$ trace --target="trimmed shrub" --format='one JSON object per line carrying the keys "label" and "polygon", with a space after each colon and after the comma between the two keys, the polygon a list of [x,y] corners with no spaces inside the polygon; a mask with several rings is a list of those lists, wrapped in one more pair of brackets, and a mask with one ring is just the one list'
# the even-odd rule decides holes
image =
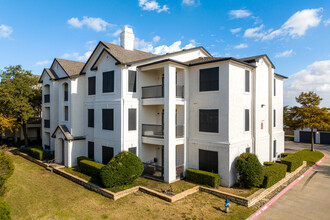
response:
{"label": "trimmed shrub", "polygon": [[141,159],[134,154],[126,151],[122,151],[113,158],[110,161],[105,167],[103,167],[100,174],[103,184],[108,188],[116,186],[126,185],[132,183],[143,173],[144,167]]}
{"label": "trimmed shrub", "polygon": [[302,156],[294,154],[290,155],[289,155],[284,158],[281,159],[281,163],[287,165],[287,172],[292,172],[294,171],[303,164],[303,160]]}
{"label": "trimmed shrub", "polygon": [[[98,177],[100,175],[101,169],[106,165],[99,163],[95,162],[91,160],[80,160],[79,164],[80,164],[79,166],[82,172],[83,172],[89,175],[94,177]],[[88,159],[90,159],[89,157]]]}
{"label": "trimmed shrub", "polygon": [[272,162],[264,162],[264,166],[270,166],[276,163]]}
{"label": "trimmed shrub", "polygon": [[94,161],[94,160],[85,156],[81,156],[77,157],[77,163],[80,168],[80,162],[81,160],[85,160]]}
{"label": "trimmed shrub", "polygon": [[282,179],[286,176],[287,167],[285,164],[273,163],[271,165],[271,162],[266,162],[263,164],[267,163],[268,165],[267,164],[264,168],[263,166],[263,171],[264,177],[262,185],[263,188],[268,188],[270,187]]}
{"label": "trimmed shrub", "polygon": [[216,173],[213,173],[205,171],[188,168],[186,172],[186,180],[194,183],[211,186],[211,187],[215,187],[220,185],[220,175]]}
{"label": "trimmed shrub", "polygon": [[3,200],[4,199],[0,197],[0,219],[3,220],[10,220],[11,218],[11,211],[10,206]]}
{"label": "trimmed shrub", "polygon": [[262,166],[258,159],[256,155],[251,153],[242,153],[237,159],[235,163],[235,167],[239,174],[239,183],[246,187],[250,188],[251,187],[257,187],[261,185],[263,181],[263,177]]}
{"label": "trimmed shrub", "polygon": [[39,160],[43,160],[44,158],[44,151],[37,148],[30,148],[30,150],[28,152],[29,155],[34,158]]}
{"label": "trimmed shrub", "polygon": [[43,147],[39,145],[35,145],[31,146],[31,148],[40,149],[38,150],[43,150]]}
{"label": "trimmed shrub", "polygon": [[281,158],[284,158],[289,155],[292,155],[292,153],[281,153]]}

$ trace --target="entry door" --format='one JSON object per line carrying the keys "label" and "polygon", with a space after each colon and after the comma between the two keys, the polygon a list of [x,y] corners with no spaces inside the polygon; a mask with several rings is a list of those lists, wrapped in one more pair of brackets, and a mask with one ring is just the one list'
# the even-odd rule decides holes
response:
{"label": "entry door", "polygon": [[108,164],[109,161],[113,158],[114,152],[113,148],[112,147],[102,146],[102,163],[104,164]]}
{"label": "entry door", "polygon": [[64,141],[65,140],[61,139],[61,143],[62,153],[62,162],[60,163],[64,164],[65,156],[65,148]]}

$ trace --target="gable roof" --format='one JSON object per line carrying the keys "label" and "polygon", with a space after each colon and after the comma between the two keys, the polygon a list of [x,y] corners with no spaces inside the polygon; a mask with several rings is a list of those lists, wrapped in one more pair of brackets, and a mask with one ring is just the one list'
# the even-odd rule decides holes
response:
{"label": "gable roof", "polygon": [[52,138],[56,138],[56,134],[58,130],[61,131],[65,138],[65,140],[70,140],[68,141],[75,140],[82,140],[86,138],[82,137],[73,137],[70,132],[66,125],[58,125],[53,134],[52,133]]}
{"label": "gable roof", "polygon": [[289,78],[283,75],[277,74],[279,73],[274,73],[274,75],[280,78],[287,79]]}
{"label": "gable roof", "polygon": [[64,59],[56,58],[55,59],[63,69],[68,76],[70,77],[74,76],[79,75],[82,69],[85,64],[84,62],[81,62]]}
{"label": "gable roof", "polygon": [[271,64],[274,69],[275,69],[275,67],[271,60],[269,58],[266,54],[262,54],[262,55],[253,56],[239,59],[241,61],[249,63],[255,62],[259,59],[265,57],[266,57]]}

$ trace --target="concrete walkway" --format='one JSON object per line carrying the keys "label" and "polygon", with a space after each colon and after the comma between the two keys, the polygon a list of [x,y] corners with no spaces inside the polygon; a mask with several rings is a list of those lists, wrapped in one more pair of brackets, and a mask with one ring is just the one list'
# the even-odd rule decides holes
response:
{"label": "concrete walkway", "polygon": [[[278,200],[262,214],[260,216],[257,220],[268,219],[279,219],[284,220],[288,219],[292,220],[297,219],[330,219],[330,145],[316,145],[316,149],[321,151],[328,156],[326,160],[325,160],[311,172],[306,176]],[[310,144],[297,143],[291,142],[286,142],[286,152],[295,152],[304,149],[310,148]]]}

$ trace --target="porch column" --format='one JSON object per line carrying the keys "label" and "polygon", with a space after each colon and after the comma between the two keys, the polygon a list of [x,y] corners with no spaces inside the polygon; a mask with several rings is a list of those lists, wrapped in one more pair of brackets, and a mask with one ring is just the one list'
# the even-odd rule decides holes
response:
{"label": "porch column", "polygon": [[188,143],[187,145],[188,139],[188,128],[190,127],[189,116],[189,73],[187,69],[184,69],[184,175],[186,174],[185,171],[188,167]]}
{"label": "porch column", "polygon": [[175,122],[176,106],[175,102],[176,98],[176,68],[168,64],[164,68],[164,79],[165,83],[164,94],[164,181],[170,183],[176,180],[176,147],[175,143],[176,135],[176,127]]}

